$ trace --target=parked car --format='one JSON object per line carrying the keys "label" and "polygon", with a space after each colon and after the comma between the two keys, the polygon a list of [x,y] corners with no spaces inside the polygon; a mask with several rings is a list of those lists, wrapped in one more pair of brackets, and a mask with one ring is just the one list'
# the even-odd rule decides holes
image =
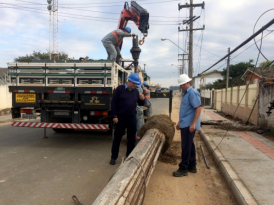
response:
{"label": "parked car", "polygon": [[160,92],[169,92],[170,91],[169,88],[163,87],[160,89]]}
{"label": "parked car", "polygon": [[155,92],[161,92],[161,88],[160,87],[156,87]]}

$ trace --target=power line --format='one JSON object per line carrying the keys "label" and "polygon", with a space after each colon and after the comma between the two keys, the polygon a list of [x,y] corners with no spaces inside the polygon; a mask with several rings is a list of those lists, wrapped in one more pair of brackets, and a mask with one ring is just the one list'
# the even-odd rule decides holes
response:
{"label": "power line", "polygon": [[[94,21],[107,22],[118,23],[115,21],[109,21],[103,20],[105,21],[101,20],[93,19],[83,18],[79,18],[75,16],[70,16],[62,15],[58,15],[61,16],[70,18],[77,19],[91,20]],[[42,14],[48,15],[48,13],[39,12],[31,10],[22,9],[14,7],[6,7],[0,6],[0,8],[9,8],[25,11],[32,12]]]}
{"label": "power line", "polygon": [[[263,31],[262,34],[260,41],[261,40],[260,48],[259,49],[258,47],[259,51],[255,65],[253,71],[249,80],[250,80],[250,82],[253,77],[254,72],[256,68],[258,61],[261,51],[262,42],[263,36]],[[249,85],[248,83],[241,99],[238,104],[233,114],[232,115],[233,118],[236,112],[240,106],[243,99],[248,89]],[[215,151],[219,146],[220,145],[227,134],[228,132],[228,128],[225,134],[222,138],[218,145],[215,147],[211,154],[214,152],[215,152]],[[255,102],[256,104],[256,101]]]}
{"label": "power line", "polygon": [[226,55],[217,62],[207,69],[201,73],[201,74],[207,71],[219,63],[230,55],[235,52],[244,45],[250,41],[264,30],[271,26],[274,22],[274,19],[273,19],[269,22],[255,33],[252,35],[238,46],[234,49],[228,54]]}
{"label": "power line", "polygon": [[[79,9],[70,7],[66,7],[58,6],[60,8],[69,9],[79,11],[85,11],[90,12],[103,13],[111,15],[120,15],[120,13],[105,12],[101,11],[97,11],[85,9]],[[172,16],[155,16],[151,15],[148,17],[153,18],[174,18],[179,20],[177,21],[184,19],[186,19],[186,17],[182,17],[182,19],[178,19],[178,17]],[[27,8],[38,9],[36,8],[41,9],[40,7],[39,7],[29,7]],[[8,5],[18,6],[18,3],[17,5],[11,4]],[[47,4],[42,4],[42,6],[43,6]],[[31,4],[26,4],[29,5]],[[6,2],[5,4],[7,4]]]}
{"label": "power line", "polygon": [[[66,3],[62,4],[62,3],[58,5],[85,5],[96,4],[100,4],[115,3],[123,3],[126,1],[119,1],[115,2],[111,1],[109,2],[104,2],[96,3],[92,2],[94,3],[89,3],[75,4],[64,4]],[[24,2],[31,3],[35,3],[33,2],[21,0],[13,0],[16,1]],[[148,1],[146,0],[137,0],[140,1]],[[48,4],[44,4],[42,5],[46,5]],[[39,4],[38,2],[37,4]]]}
{"label": "power line", "polygon": [[[171,2],[180,1],[178,0],[170,0],[166,1],[160,1],[156,2],[142,3],[145,4],[155,4],[162,3]],[[35,4],[44,5],[48,5],[46,4],[37,3],[33,2],[20,0],[14,0],[16,1],[25,2]],[[100,3],[95,3],[79,4],[82,5],[97,4],[101,4],[114,3],[114,2],[104,2]],[[120,6],[122,5],[100,5],[100,7],[109,7]],[[73,5],[71,6],[80,5],[78,4],[59,4],[62,5]],[[83,7],[75,7],[78,8],[86,8],[87,6]],[[99,7],[97,6],[88,6],[91,7]],[[117,3],[122,3],[122,1],[120,2],[116,2]],[[125,2],[124,0],[123,3]]]}
{"label": "power line", "polygon": [[[256,44],[254,43],[248,47],[241,52],[237,55],[230,59],[231,61],[243,53],[250,48]],[[269,35],[273,32],[274,32],[274,31],[270,31],[269,33],[262,37],[263,39]],[[224,64],[223,64],[216,69],[218,70],[226,64],[225,62]],[[256,43],[262,40],[260,39],[256,41]]]}
{"label": "power line", "polygon": [[[74,15],[72,16],[78,15],[76,16],[86,17],[84,18],[77,18],[80,19],[91,18],[98,19],[102,19],[113,20],[113,18],[97,17],[84,15],[68,13],[63,12],[59,12],[59,14],[63,14],[64,15],[60,15],[58,16],[68,17],[67,15],[71,16]],[[36,8],[35,11],[31,11],[35,9],[30,7],[25,7],[13,5],[13,7],[3,7],[2,5],[2,8],[12,8],[20,10],[33,12],[38,13],[45,14],[43,11],[44,10],[39,10],[39,13]],[[154,25],[176,25],[178,24],[174,22],[176,21],[151,21],[150,24],[153,23],[157,23],[155,24],[151,24]],[[159,23],[168,23],[166,22],[171,22],[174,24],[156,24]],[[0,3],[1,4],[5,4],[9,5],[10,4],[4,3]],[[110,22],[115,22],[113,21],[107,21]],[[32,10],[27,10],[30,9]],[[49,13],[46,13],[46,15],[47,14]]]}
{"label": "power line", "polygon": [[[30,7],[19,6],[12,4],[4,3],[0,3],[1,4],[11,5],[11,6],[15,7],[19,7],[20,9],[23,8],[29,9],[33,9],[37,10],[36,8]],[[174,25],[177,25],[176,21],[177,23],[179,20],[177,21],[173,20],[171,21],[152,21],[149,23],[159,23],[157,22],[162,23],[171,22],[175,24],[172,24],[172,25],[176,24]],[[113,20],[113,18],[109,18],[99,17],[89,16],[81,15],[77,14],[77,16],[81,16],[91,18],[96,18]],[[75,15],[75,14],[60,12],[59,13],[70,15]],[[107,12],[101,12],[97,11],[97,12],[102,13],[109,13]],[[41,10],[41,9],[39,10],[43,12],[45,10]],[[8,7],[6,8],[10,8],[12,7]]]}
{"label": "power line", "polygon": [[[71,9],[75,10],[86,11],[94,12],[103,13],[109,14],[120,15],[120,13],[104,12],[100,11],[96,11],[83,9],[79,9],[71,7],[64,7],[59,5],[70,5],[68,4],[59,4],[58,7],[61,8]],[[32,5],[34,4],[43,6],[48,4],[45,4],[33,2],[20,0],[16,0],[14,1],[28,2],[32,4],[26,4],[28,5]],[[178,19],[178,17],[166,16],[156,16],[150,15],[150,19],[151,17],[155,18],[153,17],[157,18],[155,17],[159,18],[157,17],[164,18],[174,18]],[[150,2],[151,5],[154,2]],[[163,2],[157,2],[160,3],[165,3]],[[184,19],[186,19],[185,16]],[[141,0],[144,1],[146,0]],[[176,1],[178,0],[173,0]],[[167,1],[170,2],[172,1]],[[124,0],[123,2],[125,2]],[[90,4],[92,4],[91,2]],[[71,5],[73,5],[72,3]],[[85,6],[84,8],[86,8]]]}
{"label": "power line", "polygon": [[[241,52],[229,60],[231,61],[243,53],[250,48],[255,45],[255,42],[253,44],[249,46]],[[274,32],[274,30],[270,31],[269,33],[262,37],[263,39],[269,35],[273,32]],[[225,63],[223,64],[216,69],[218,70],[225,65],[227,64]],[[219,56],[218,56],[202,48],[204,50],[218,57],[221,57]],[[256,41],[257,44],[258,42],[262,40],[260,39]]]}

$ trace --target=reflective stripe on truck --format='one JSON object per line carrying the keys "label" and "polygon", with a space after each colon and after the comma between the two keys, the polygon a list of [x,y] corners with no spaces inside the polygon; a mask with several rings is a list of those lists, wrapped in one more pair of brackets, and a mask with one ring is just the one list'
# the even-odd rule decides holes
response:
{"label": "reflective stripe on truck", "polygon": [[84,124],[66,123],[52,123],[34,122],[22,122],[16,121],[12,123],[11,126],[18,127],[23,127],[42,128],[50,128],[69,129],[74,129],[91,130],[109,130],[109,125],[107,124]]}

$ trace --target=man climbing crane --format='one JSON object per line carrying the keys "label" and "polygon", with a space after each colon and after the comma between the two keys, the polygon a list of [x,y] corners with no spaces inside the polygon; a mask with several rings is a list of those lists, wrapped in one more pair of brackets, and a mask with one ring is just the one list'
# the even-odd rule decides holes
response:
{"label": "man climbing crane", "polygon": [[123,38],[126,37],[136,36],[134,35],[136,34],[131,33],[131,29],[128,27],[124,27],[126,28],[117,29],[113,31],[108,34],[101,40],[106,50],[108,55],[107,59],[116,61],[118,63],[120,58],[122,58],[120,51],[120,47],[123,42]]}

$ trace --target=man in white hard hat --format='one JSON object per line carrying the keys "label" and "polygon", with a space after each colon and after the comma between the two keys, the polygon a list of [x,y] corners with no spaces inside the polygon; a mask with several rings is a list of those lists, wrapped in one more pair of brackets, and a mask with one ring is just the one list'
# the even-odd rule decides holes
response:
{"label": "man in white hard hat", "polygon": [[193,140],[195,135],[195,131],[200,129],[200,114],[202,110],[200,97],[200,93],[196,90],[192,88],[190,82],[192,79],[185,74],[181,74],[178,79],[178,84],[183,92],[183,96],[181,102],[180,108],[179,121],[176,126],[176,129],[181,131],[181,136],[182,160],[179,164],[179,168],[177,171],[173,172],[173,176],[177,177],[186,176],[188,175],[188,172],[195,173],[197,172],[196,165],[196,155],[195,146]]}

